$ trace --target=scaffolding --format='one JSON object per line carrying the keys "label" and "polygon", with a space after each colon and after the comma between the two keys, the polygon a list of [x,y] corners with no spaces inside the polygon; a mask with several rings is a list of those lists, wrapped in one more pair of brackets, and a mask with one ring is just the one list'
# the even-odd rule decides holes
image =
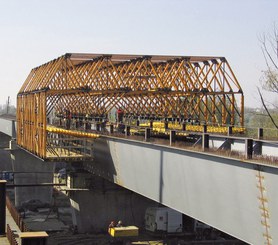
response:
{"label": "scaffolding", "polygon": [[[123,114],[123,120],[131,121],[135,120],[191,122],[209,125],[217,127],[222,126],[237,125],[243,127],[244,103],[244,98],[242,90],[227,60],[223,57],[166,56],[118,55],[88,54],[66,54],[60,57],[33,69],[30,73],[20,90],[17,97],[17,143],[21,146],[41,157],[46,159],[54,137],[60,139],[65,133],[51,131],[49,125],[57,125],[66,129],[70,129],[74,123],[76,130],[82,125],[84,129],[90,120],[106,121],[116,120],[115,111],[121,110]],[[73,135],[69,137],[84,137]]]}

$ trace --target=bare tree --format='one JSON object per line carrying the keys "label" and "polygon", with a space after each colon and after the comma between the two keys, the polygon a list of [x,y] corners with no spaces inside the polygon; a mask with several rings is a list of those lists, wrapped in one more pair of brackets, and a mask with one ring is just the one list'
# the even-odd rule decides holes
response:
{"label": "bare tree", "polygon": [[[263,71],[263,75],[261,79],[262,87],[264,90],[272,92],[278,94],[278,29],[276,25],[274,24],[273,28],[273,32],[269,34],[263,34],[260,38],[261,47],[264,57],[266,65],[266,70]],[[258,90],[262,104],[267,113],[275,127],[278,129],[278,125],[277,125],[268,109],[264,99],[261,92],[259,88],[258,89]]]}

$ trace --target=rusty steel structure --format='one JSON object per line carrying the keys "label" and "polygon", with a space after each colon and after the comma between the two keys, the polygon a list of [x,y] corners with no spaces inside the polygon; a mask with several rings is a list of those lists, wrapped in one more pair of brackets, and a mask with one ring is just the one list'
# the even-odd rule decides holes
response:
{"label": "rusty steel structure", "polygon": [[[214,126],[238,125],[243,127],[244,101],[243,92],[227,60],[223,57],[166,56],[118,55],[88,54],[66,54],[60,57],[33,69],[22,86],[17,96],[17,144],[45,159],[52,154],[58,156],[58,146],[60,142],[61,135],[67,135],[69,141],[74,141],[77,149],[79,137],[76,133],[64,132],[54,132],[47,127],[56,122],[62,127],[64,119],[71,118],[85,121],[92,120],[111,120],[108,114],[120,108],[123,112],[123,118],[130,121],[141,119],[154,121],[173,120],[180,122],[187,120]],[[71,127],[64,125],[65,130]]]}

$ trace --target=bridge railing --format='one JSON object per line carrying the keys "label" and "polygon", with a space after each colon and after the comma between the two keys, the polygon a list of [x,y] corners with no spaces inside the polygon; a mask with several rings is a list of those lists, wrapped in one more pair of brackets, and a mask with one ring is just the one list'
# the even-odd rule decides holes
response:
{"label": "bridge railing", "polygon": [[22,232],[26,232],[29,231],[29,230],[23,220],[22,216],[20,215],[15,207],[8,196],[6,196],[6,203],[7,207],[11,214],[11,215],[19,228]]}
{"label": "bridge railing", "polygon": [[[183,128],[184,130],[177,129],[171,125],[167,125],[167,128],[157,130],[157,128],[150,124],[142,126],[124,125],[118,125],[118,126],[110,124],[104,129],[106,130],[100,129],[99,131],[102,135],[107,134],[114,137],[150,142],[154,144],[159,144],[196,151],[208,152],[217,155],[245,160],[250,159],[273,165],[278,165],[278,141],[271,141],[266,139],[265,132],[263,128],[256,128],[256,134],[253,138],[247,137],[245,133],[243,134],[244,130],[234,130],[234,128],[230,126],[224,130],[224,127],[218,128],[223,132],[209,132],[207,125],[195,125]],[[195,131],[189,131],[189,129],[195,129]]]}
{"label": "bridge railing", "polygon": [[18,245],[18,242],[17,242],[15,233],[11,229],[8,223],[7,225],[7,233],[6,235],[8,240],[11,245]]}

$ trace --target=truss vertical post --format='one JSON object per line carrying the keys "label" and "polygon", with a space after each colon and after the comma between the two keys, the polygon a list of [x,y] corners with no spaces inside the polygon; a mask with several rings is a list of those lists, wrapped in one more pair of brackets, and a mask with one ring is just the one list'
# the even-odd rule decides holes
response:
{"label": "truss vertical post", "polygon": [[166,130],[168,129],[168,121],[165,121],[164,124],[165,131]]}
{"label": "truss vertical post", "polygon": [[233,126],[228,126],[227,131],[227,135],[230,136],[232,135],[233,131]]}

